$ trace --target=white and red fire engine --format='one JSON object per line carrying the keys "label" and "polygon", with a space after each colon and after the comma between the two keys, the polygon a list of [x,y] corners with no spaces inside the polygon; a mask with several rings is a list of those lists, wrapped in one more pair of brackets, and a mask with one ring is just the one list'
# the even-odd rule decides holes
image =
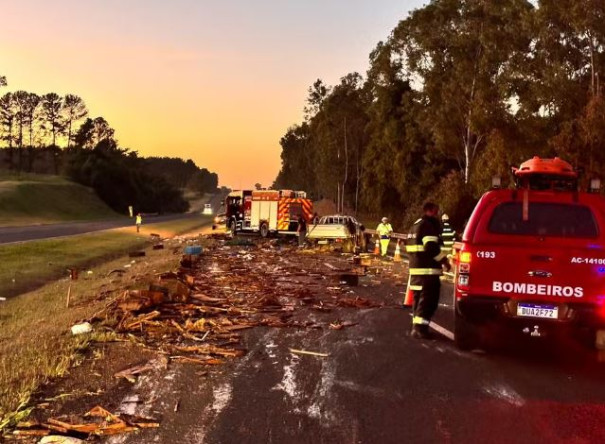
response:
{"label": "white and red fire engine", "polygon": [[295,234],[298,227],[298,221],[301,216],[309,223],[313,216],[313,204],[304,191],[278,190],[243,190],[241,191],[233,191],[225,198],[225,221],[227,226],[233,233],[240,232],[258,232],[263,238],[272,233]]}

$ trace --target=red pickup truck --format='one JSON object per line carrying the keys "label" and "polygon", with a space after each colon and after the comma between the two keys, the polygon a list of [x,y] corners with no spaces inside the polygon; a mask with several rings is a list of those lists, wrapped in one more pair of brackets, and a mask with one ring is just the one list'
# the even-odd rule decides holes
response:
{"label": "red pickup truck", "polygon": [[577,336],[594,342],[600,334],[605,337],[605,199],[598,193],[596,180],[590,183],[596,188],[585,192],[578,191],[578,175],[568,163],[558,159],[546,159],[534,158],[514,170],[516,189],[497,189],[487,192],[479,201],[465,229],[462,240],[455,245],[455,341],[460,349],[480,348],[493,338],[498,339],[504,328],[528,337],[540,337],[554,333]]}

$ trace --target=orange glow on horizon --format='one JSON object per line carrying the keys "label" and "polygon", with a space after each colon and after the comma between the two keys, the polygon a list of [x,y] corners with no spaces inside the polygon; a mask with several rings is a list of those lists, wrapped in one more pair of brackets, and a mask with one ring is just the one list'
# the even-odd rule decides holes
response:
{"label": "orange glow on horizon", "polygon": [[[308,86],[318,77],[333,84],[343,75],[354,70],[364,72],[368,53],[379,40],[385,37],[409,7],[396,0],[381,0],[385,5],[381,20],[369,21],[357,13],[368,6],[355,1],[336,0],[328,6],[318,0],[302,4],[259,0],[260,7],[238,0],[228,4],[189,0],[176,0],[170,3],[136,0],[125,2],[60,0],[56,2],[6,0],[3,10],[3,28],[0,32],[1,75],[6,75],[9,84],[0,93],[22,89],[40,94],[49,92],[78,94],[86,103],[92,117],[103,116],[115,130],[120,146],[138,151],[140,155],[190,158],[199,166],[218,173],[220,184],[235,188],[250,187],[257,181],[268,187],[275,178],[281,165],[279,140],[290,126],[301,121]],[[319,6],[327,13],[325,20],[309,23],[300,13],[314,17]],[[346,28],[349,33],[344,40],[329,38]],[[351,17],[342,16],[342,5],[349,6]],[[345,21],[334,29],[336,16]]]}

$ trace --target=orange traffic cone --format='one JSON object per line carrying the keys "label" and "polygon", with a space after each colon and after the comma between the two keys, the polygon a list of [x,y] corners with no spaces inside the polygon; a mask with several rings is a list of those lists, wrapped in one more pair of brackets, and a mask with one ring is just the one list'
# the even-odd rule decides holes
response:
{"label": "orange traffic cone", "polygon": [[381,254],[380,239],[377,239],[375,242],[374,255],[379,255]]}
{"label": "orange traffic cone", "polygon": [[407,286],[404,300],[402,305],[405,307],[412,307],[414,302],[414,298],[413,291],[411,288],[411,276],[409,276],[408,282]]}
{"label": "orange traffic cone", "polygon": [[395,251],[393,259],[394,262],[401,262],[402,260],[401,255],[400,242],[402,241],[398,240],[397,242]]}

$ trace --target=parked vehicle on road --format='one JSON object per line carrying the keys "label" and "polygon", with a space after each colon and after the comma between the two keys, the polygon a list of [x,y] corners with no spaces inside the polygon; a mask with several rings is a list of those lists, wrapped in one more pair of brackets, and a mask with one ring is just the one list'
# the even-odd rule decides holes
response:
{"label": "parked vehicle on road", "polygon": [[485,194],[478,203],[464,232],[462,241],[455,244],[455,341],[461,349],[479,348],[493,340],[497,341],[510,333],[531,338],[560,335],[588,340],[593,344],[605,344],[605,199],[598,193],[599,181],[593,180],[588,191],[578,191],[578,174],[568,163],[558,159],[546,159],[534,158],[514,170],[516,189],[495,189]]}
{"label": "parked vehicle on road", "polygon": [[363,234],[365,227],[356,220],[353,216],[339,215],[322,216],[318,224],[309,226],[307,238],[312,243],[321,245],[324,244],[343,243],[347,249],[357,246],[364,248],[365,244],[365,238]]}
{"label": "parked vehicle on road", "polygon": [[204,215],[212,215],[213,213],[212,207],[211,204],[205,204],[202,213]]}

